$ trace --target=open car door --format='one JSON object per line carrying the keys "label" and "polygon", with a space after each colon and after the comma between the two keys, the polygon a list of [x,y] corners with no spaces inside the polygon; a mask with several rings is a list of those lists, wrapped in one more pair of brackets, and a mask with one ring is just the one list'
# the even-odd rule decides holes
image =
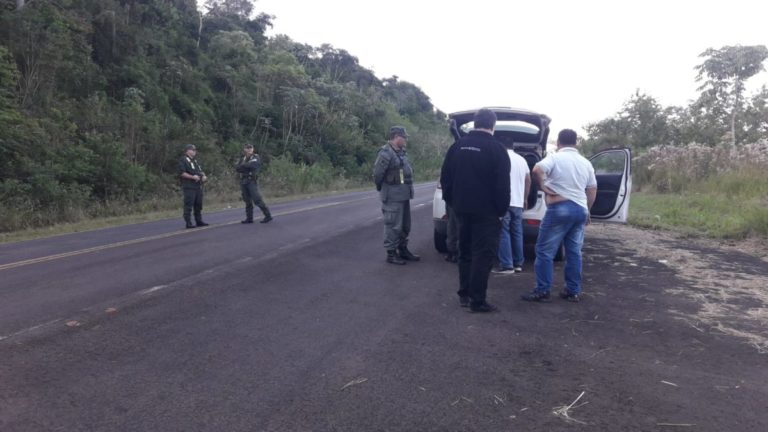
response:
{"label": "open car door", "polygon": [[595,221],[626,223],[628,215],[632,182],[631,175],[631,150],[627,148],[604,150],[589,158],[594,168],[597,181],[597,196],[591,211],[591,218]]}

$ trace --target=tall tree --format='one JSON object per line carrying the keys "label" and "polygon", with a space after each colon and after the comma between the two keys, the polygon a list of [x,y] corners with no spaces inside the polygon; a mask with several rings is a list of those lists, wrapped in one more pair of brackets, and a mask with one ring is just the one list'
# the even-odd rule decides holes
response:
{"label": "tall tree", "polygon": [[618,146],[626,146],[640,152],[655,145],[667,144],[670,138],[670,130],[668,122],[668,114],[653,97],[637,91],[634,95],[629,99],[615,116],[586,126],[589,137],[585,145],[592,150]]}
{"label": "tall tree", "polygon": [[737,114],[743,110],[744,105],[743,94],[745,90],[745,82],[753,76],[764,70],[763,62],[768,58],[768,49],[765,45],[747,46],[737,45],[733,46],[726,46],[719,49],[709,48],[699,55],[707,60],[695,67],[698,71],[697,82],[705,81],[698,89],[703,92],[700,102],[714,105],[721,104],[725,110],[729,112],[731,142],[734,146],[737,142],[736,123]]}

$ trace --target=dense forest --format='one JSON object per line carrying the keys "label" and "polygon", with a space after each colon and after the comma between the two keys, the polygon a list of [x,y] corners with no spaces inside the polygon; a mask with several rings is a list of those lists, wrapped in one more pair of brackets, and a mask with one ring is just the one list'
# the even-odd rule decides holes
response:
{"label": "dense forest", "polygon": [[198,12],[195,0],[0,0],[0,201],[0,232],[143,208],[138,203],[154,202],[159,207],[177,199],[174,169],[184,143],[196,144],[209,178],[209,191],[236,191],[231,165],[245,142],[253,143],[266,162],[266,180],[276,194],[322,190],[341,180],[358,184],[368,179],[377,148],[384,143],[389,125],[403,124],[415,138],[410,150],[419,175],[433,176],[448,140],[444,116],[417,86],[394,77],[379,79],[347,51],[328,45],[315,47],[293,41],[285,36],[265,37],[274,17],[255,11],[251,0],[207,0],[205,13]]}
{"label": "dense forest", "polygon": [[[287,36],[265,36],[275,17],[256,11],[253,0],[206,0],[204,13],[199,11],[195,0],[0,0],[0,232],[123,213],[178,207],[176,161],[184,144],[196,144],[209,179],[207,202],[238,200],[232,164],[244,143],[252,143],[266,164],[262,182],[271,194],[305,193],[368,183],[372,163],[390,125],[404,124],[414,138],[408,148],[421,180],[434,180],[449,140],[444,116],[417,85],[392,77],[380,79],[346,50],[328,45],[315,47],[293,41]],[[636,91],[615,115],[588,125],[581,147],[586,155],[607,147],[632,147],[648,180],[653,176],[643,158],[659,146],[737,147],[768,142],[768,89],[747,93],[746,82],[763,70],[768,51],[765,46],[735,46],[705,49],[697,68],[700,95],[687,106],[663,107],[653,96]]]}

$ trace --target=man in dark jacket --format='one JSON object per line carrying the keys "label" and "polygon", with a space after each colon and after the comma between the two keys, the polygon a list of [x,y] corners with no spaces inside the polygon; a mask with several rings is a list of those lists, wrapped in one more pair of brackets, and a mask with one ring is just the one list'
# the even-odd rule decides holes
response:
{"label": "man in dark jacket", "polygon": [[[183,193],[183,217],[185,221],[187,229],[206,226],[209,225],[202,220],[203,194],[203,184],[207,178],[196,158],[197,152],[195,145],[187,144],[185,147],[185,154],[179,159],[177,172],[179,176]],[[193,211],[197,225],[193,225],[191,219]]]}
{"label": "man in dark jacket", "polygon": [[258,175],[261,168],[261,161],[258,155],[254,153],[254,147],[250,144],[245,144],[243,151],[244,154],[236,166],[236,170],[240,175],[240,179],[242,198],[245,202],[246,219],[240,222],[244,224],[249,224],[253,223],[253,208],[254,204],[259,207],[264,216],[260,223],[269,223],[273,218],[260,193],[258,187]]}
{"label": "man in dark jacket", "polygon": [[485,300],[489,274],[496,257],[500,234],[501,220],[508,208],[510,192],[510,162],[505,147],[495,139],[493,135],[497,118],[494,112],[488,109],[481,109],[474,115],[474,129],[450,147],[443,163],[441,174],[443,197],[447,205],[453,208],[459,220],[459,288],[460,306],[469,306],[472,312],[491,312],[497,309]]}

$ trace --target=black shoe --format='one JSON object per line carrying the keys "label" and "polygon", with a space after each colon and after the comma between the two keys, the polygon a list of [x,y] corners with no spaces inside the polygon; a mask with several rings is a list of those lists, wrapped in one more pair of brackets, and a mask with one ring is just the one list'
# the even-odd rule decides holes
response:
{"label": "black shoe", "polygon": [[254,223],[253,219],[246,219],[241,221],[241,224],[250,224]]}
{"label": "black shoe", "polygon": [[399,254],[401,259],[408,261],[420,261],[420,256],[414,254],[407,249],[407,247],[402,247],[398,249]]}
{"label": "black shoe", "polygon": [[396,252],[397,251],[391,250],[393,251],[387,251],[387,256],[386,261],[391,264],[401,265],[405,265],[407,263],[399,257]]}
{"label": "black shoe", "polygon": [[488,303],[482,303],[484,304],[476,305],[470,305],[470,312],[477,313],[486,313],[498,311],[498,308]]}
{"label": "black shoe", "polygon": [[202,221],[198,221],[197,223],[197,227],[201,227],[208,226],[209,224]]}
{"label": "black shoe", "polygon": [[459,301],[460,308],[461,307],[469,307],[470,303],[470,298],[465,296],[460,296]]}
{"label": "black shoe", "polygon": [[562,291],[559,295],[561,299],[563,299],[572,302],[577,303],[581,300],[580,299],[579,295],[577,294],[568,293],[567,291]]}
{"label": "black shoe", "polygon": [[259,222],[262,223],[267,223],[273,220],[273,217],[271,215],[267,215]]}
{"label": "black shoe", "polygon": [[452,253],[448,253],[445,258],[445,261],[449,262],[454,263],[458,262],[458,258],[456,254]]}
{"label": "black shoe", "polygon": [[190,223],[187,223],[185,227],[187,228],[185,229],[191,229],[196,227],[196,226]]}
{"label": "black shoe", "polygon": [[522,300],[533,302],[550,302],[550,293],[548,292],[544,293],[538,292],[534,290],[530,293],[521,296]]}

